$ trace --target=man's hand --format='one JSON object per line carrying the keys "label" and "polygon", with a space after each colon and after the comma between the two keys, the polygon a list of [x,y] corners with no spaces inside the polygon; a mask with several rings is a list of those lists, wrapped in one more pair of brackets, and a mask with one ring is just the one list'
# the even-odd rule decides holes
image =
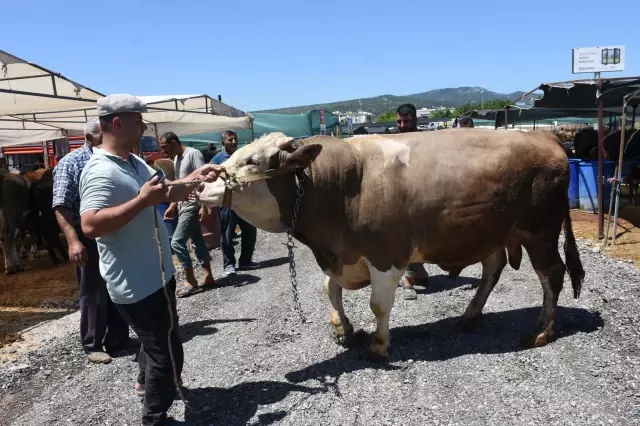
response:
{"label": "man's hand", "polygon": [[72,241],[69,245],[69,259],[75,264],[82,267],[86,266],[88,259],[88,254],[85,246],[81,242],[76,240],[77,241]]}
{"label": "man's hand", "polygon": [[195,170],[190,176],[191,180],[195,181],[206,182],[212,182],[216,180],[219,176],[225,169],[222,165],[212,164],[207,164]]}
{"label": "man's hand", "polygon": [[211,215],[208,208],[204,206],[201,206],[199,211],[200,221],[204,221],[210,219],[211,217]]}
{"label": "man's hand", "polygon": [[192,194],[201,184],[215,181],[221,173],[225,170],[223,166],[214,164],[207,164],[192,172],[185,178],[174,181],[168,184],[169,192],[167,193],[168,199],[172,202],[184,201],[189,199],[195,201],[194,194]]}
{"label": "man's hand", "polygon": [[166,195],[167,189],[164,184],[158,184],[158,177],[153,177],[150,181],[146,182],[141,188],[139,193],[139,197],[145,206],[156,206],[160,204],[166,200]]}
{"label": "man's hand", "polygon": [[164,219],[167,220],[171,220],[175,217],[176,211],[176,205],[173,203],[171,203],[171,204],[167,209],[164,214]]}

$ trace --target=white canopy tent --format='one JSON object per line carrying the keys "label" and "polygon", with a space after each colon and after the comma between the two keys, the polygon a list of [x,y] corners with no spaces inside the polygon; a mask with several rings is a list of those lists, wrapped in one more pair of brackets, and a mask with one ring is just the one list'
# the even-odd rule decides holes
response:
{"label": "white canopy tent", "polygon": [[88,107],[95,104],[96,100],[104,95],[69,79],[57,73],[0,50],[0,146],[8,146],[39,142],[45,140],[64,138],[68,134],[65,129],[40,123],[36,123],[14,117],[13,114],[20,114]]}
{"label": "white canopy tent", "polygon": [[52,111],[88,107],[95,104],[96,100],[104,95],[68,79],[60,74],[12,55],[0,49],[0,116],[30,113],[42,111]]}
{"label": "white canopy tent", "polygon": [[29,122],[5,117],[0,120],[0,147],[5,146],[12,146],[38,142],[48,140],[60,139],[66,137],[68,132],[62,129],[56,128],[43,124],[35,122]]}
{"label": "white canopy tent", "polygon": [[[12,146],[62,138],[72,133],[81,134],[87,121],[97,115],[95,103],[103,94],[76,83],[56,73],[0,50],[0,146]],[[172,131],[179,136],[204,132],[247,129],[252,128],[252,118],[244,112],[216,100],[205,94],[186,95],[139,96],[147,105],[150,110],[142,115],[148,127],[144,135],[157,138],[166,131]]]}
{"label": "white canopy tent", "polygon": [[[145,136],[158,137],[166,131],[172,131],[179,136],[204,132],[212,132],[230,129],[232,130],[249,129],[252,125],[252,118],[244,112],[213,99],[206,94],[195,95],[137,96],[147,104],[148,112],[141,114],[148,127]],[[13,119],[64,129],[82,130],[87,120],[98,115],[95,105],[90,108],[85,108],[61,111],[40,112],[14,115]]]}

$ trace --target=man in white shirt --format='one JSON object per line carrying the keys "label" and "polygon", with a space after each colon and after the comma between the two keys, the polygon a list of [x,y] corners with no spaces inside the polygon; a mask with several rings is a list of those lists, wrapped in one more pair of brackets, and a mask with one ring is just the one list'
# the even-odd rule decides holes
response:
{"label": "man in white shirt", "polygon": [[[205,208],[199,204],[193,196],[189,200],[178,203],[173,202],[165,212],[164,218],[170,220],[178,213],[178,221],[171,242],[171,247],[185,271],[186,283],[181,284],[176,293],[179,298],[191,294],[199,288],[215,284],[211,269],[211,258],[201,228],[200,221],[206,214]],[[196,149],[182,145],[177,135],[172,132],[166,132],[160,138],[160,147],[174,162],[176,179],[183,179],[205,164],[202,152]],[[199,284],[195,277],[191,257],[186,243],[190,238],[193,245],[196,257],[201,264],[204,274],[203,284]]]}

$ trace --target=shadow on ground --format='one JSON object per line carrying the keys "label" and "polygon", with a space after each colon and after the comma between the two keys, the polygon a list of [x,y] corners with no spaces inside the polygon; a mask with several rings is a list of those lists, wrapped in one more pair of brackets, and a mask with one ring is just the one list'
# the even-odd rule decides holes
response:
{"label": "shadow on ground", "polygon": [[[258,382],[244,382],[227,389],[214,387],[202,388],[188,390],[185,396],[189,403],[189,407],[185,409],[185,422],[175,421],[171,424],[197,425],[218,424],[229,426],[247,425],[252,417],[256,414],[260,406],[273,404],[283,400],[292,392],[301,392],[307,394],[307,397],[318,393],[322,393],[328,390],[326,386],[314,388],[291,384],[286,382],[266,381]],[[272,412],[260,414],[257,424],[262,425],[270,425],[283,419],[287,415],[287,411],[280,410]],[[295,407],[288,407],[289,411]]]}
{"label": "shadow on ground", "polygon": [[188,295],[182,298],[192,297],[194,295],[206,292],[212,290],[220,288],[233,286],[234,287],[239,287],[252,284],[259,282],[261,278],[251,274],[243,273],[237,273],[232,275],[216,278],[216,284],[214,285],[204,287],[199,289]]}
{"label": "shadow on ground", "polygon": [[[526,350],[522,345],[522,337],[531,331],[536,323],[540,311],[539,307],[483,314],[475,330],[467,333],[460,332],[455,327],[458,317],[446,318],[433,323],[420,325],[399,327],[391,329],[392,345],[388,362],[405,361],[411,359],[417,361],[441,361],[471,354],[495,354],[515,352]],[[359,332],[360,337],[350,349],[340,353],[333,358],[321,362],[286,374],[286,379],[294,383],[299,383],[312,379],[324,382],[326,376],[337,378],[343,374],[368,368],[402,369],[385,363],[376,363],[367,361],[369,337]],[[557,332],[560,339],[579,333],[591,333],[602,327],[604,323],[599,313],[577,308],[558,307],[557,316]]]}
{"label": "shadow on ground", "polygon": [[288,257],[284,257],[276,258],[268,260],[262,261],[260,263],[260,268],[258,269],[263,269],[275,267],[283,265],[288,263],[289,261]]}
{"label": "shadow on ground", "polygon": [[257,321],[255,319],[249,318],[243,319],[218,319],[195,321],[188,323],[180,324],[180,334],[182,343],[185,343],[197,336],[206,336],[215,334],[218,330],[216,327],[212,327],[216,324],[231,323],[239,322],[246,323]]}
{"label": "shadow on ground", "polygon": [[424,289],[416,288],[416,293],[421,294],[432,294],[452,290],[459,287],[466,286],[470,286],[468,290],[475,290],[479,285],[481,281],[480,278],[460,276],[452,279],[447,275],[430,275],[428,279],[417,283],[425,288]]}

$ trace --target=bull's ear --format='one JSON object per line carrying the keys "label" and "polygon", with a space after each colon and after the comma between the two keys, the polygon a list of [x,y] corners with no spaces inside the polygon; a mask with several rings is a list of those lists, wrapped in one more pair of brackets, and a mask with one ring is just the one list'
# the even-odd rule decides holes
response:
{"label": "bull's ear", "polygon": [[283,167],[294,167],[303,168],[308,166],[320,153],[322,149],[322,145],[318,144],[310,144],[308,145],[304,145],[297,148],[292,152],[287,154],[285,157]]}
{"label": "bull's ear", "polygon": [[279,149],[283,150],[287,150],[292,146],[293,142],[296,139],[293,137],[289,137],[283,134],[278,132],[274,136],[276,139],[276,147]]}

